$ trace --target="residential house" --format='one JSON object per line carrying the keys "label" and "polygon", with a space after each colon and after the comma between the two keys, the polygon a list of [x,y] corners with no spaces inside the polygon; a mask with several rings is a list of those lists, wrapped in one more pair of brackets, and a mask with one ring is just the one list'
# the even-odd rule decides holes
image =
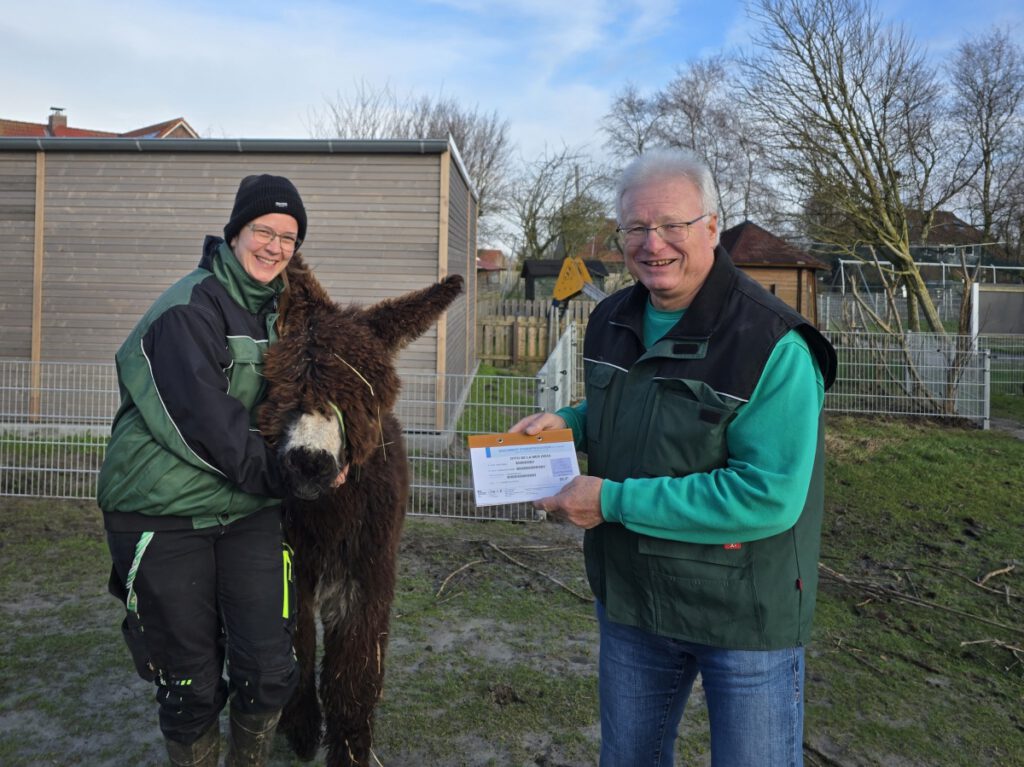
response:
{"label": "residential house", "polygon": [[45,138],[62,137],[66,138],[99,137],[114,138],[153,138],[157,139],[174,138],[196,139],[200,137],[184,118],[180,117],[123,133],[87,129],[68,126],[68,119],[64,109],[59,107],[51,107],[51,112],[46,123],[31,123],[0,118],[0,137]]}
{"label": "residential house", "polygon": [[478,285],[482,286],[487,285],[493,286],[501,284],[501,272],[507,268],[507,261],[503,252],[499,249],[478,249],[476,260],[476,266]]}

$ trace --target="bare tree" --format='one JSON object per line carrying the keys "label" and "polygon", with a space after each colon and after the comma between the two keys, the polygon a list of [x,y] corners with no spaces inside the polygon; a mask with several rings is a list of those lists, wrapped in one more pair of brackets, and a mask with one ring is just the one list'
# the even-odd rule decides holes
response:
{"label": "bare tree", "polygon": [[758,136],[754,121],[737,95],[737,80],[732,70],[732,62],[724,56],[717,55],[692,62],[680,71],[659,96],[658,105],[661,118],[657,126],[658,140],[662,145],[688,148],[700,155],[711,169],[716,182],[723,228],[743,219],[756,219],[769,226],[777,226],[779,219],[777,197],[769,180],[764,148]]}
{"label": "bare tree", "polygon": [[1011,38],[1007,29],[993,29],[987,33],[962,42],[950,67],[950,78],[954,89],[953,120],[961,131],[972,139],[972,157],[980,170],[965,191],[965,203],[973,221],[982,231],[986,242],[1002,241],[1008,250],[1015,247],[1018,260],[1020,253],[1019,221],[1024,212],[1023,186],[1020,179],[1024,169],[1024,126],[1021,119],[1024,112],[1024,52]]}
{"label": "bare tree", "polygon": [[[943,332],[938,312],[911,254],[910,213],[920,218],[924,237],[938,208],[952,200],[971,178],[965,149],[946,128],[943,99],[934,70],[902,28],[881,25],[869,0],[759,0],[750,12],[759,25],[753,54],[744,59],[746,100],[758,111],[774,161],[788,183],[814,205],[828,212],[818,233],[836,247],[856,256],[866,246],[892,264],[896,281],[907,288],[910,330],[920,330],[919,307],[932,331]],[[829,221],[842,221],[841,231],[830,231]]]}
{"label": "bare tree", "polygon": [[308,123],[310,136],[322,138],[362,139],[453,138],[468,173],[479,196],[481,236],[487,237],[500,227],[499,216],[507,209],[514,148],[509,133],[509,121],[500,117],[496,111],[488,112],[462,106],[452,97],[400,96],[388,85],[376,88],[361,80],[348,97],[342,94],[319,110],[311,110]]}
{"label": "bare tree", "polygon": [[753,219],[777,229],[781,222],[779,199],[769,178],[769,170],[755,124],[739,99],[735,98],[735,81],[730,60],[718,55],[692,62],[678,71],[674,79],[661,90],[645,98],[630,84],[616,97],[602,123],[603,130],[608,137],[606,144],[619,159],[630,159],[652,146],[682,147],[698,153],[711,169],[717,186],[718,201],[723,227],[744,219]]}
{"label": "bare tree", "polygon": [[616,158],[627,160],[643,153],[656,139],[660,114],[657,97],[644,97],[636,85],[629,83],[615,97],[609,110],[602,120],[602,128],[608,138],[605,144]]}
{"label": "bare tree", "polygon": [[573,254],[598,232],[605,219],[608,207],[602,198],[606,175],[581,153],[568,148],[555,152],[548,151],[534,162],[528,164],[517,181],[511,200],[510,212],[521,239],[517,248],[517,256],[524,260],[557,257]]}

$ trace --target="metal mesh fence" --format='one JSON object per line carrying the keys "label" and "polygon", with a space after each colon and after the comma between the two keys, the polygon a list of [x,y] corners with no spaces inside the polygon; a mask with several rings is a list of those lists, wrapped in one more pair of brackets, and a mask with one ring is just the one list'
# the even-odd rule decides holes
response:
{"label": "metal mesh fence", "polygon": [[[907,299],[898,296],[892,304],[884,290],[861,287],[859,293],[859,298],[849,291],[823,289],[817,294],[818,327],[831,330],[839,329],[864,330],[863,322],[870,322],[870,315],[863,310],[861,304],[888,323],[894,323],[897,315],[905,326],[908,322]],[[959,319],[962,286],[933,287],[930,292],[941,322],[947,327],[955,327]]]}
{"label": "metal mesh fence", "polygon": [[[543,408],[554,384],[571,388],[573,401],[582,395],[582,330],[570,342],[568,358],[576,360],[576,371],[562,375],[569,365],[555,364],[556,380],[537,377],[406,374],[396,414],[404,426],[412,479],[408,513],[471,518],[533,519],[536,514],[528,503],[479,509],[474,505],[467,435],[504,431],[524,416]],[[116,376],[113,364],[43,363],[35,365],[24,360],[0,360],[0,495],[87,499],[95,496],[97,473],[104,458],[110,423],[118,405]],[[839,357],[838,379],[824,402],[827,411],[872,414],[920,415],[970,419],[984,426],[989,414],[990,393],[1024,394],[1024,336],[982,336],[973,345],[969,337],[917,334],[904,340],[880,333],[830,332]]]}
{"label": "metal mesh fence", "polygon": [[[537,514],[530,504],[511,504],[478,508],[475,504],[467,437],[472,434],[505,432],[521,418],[537,411],[541,385],[537,377],[445,375],[444,387],[435,387],[437,376],[403,376],[402,398],[396,410],[399,420],[406,424],[405,412],[444,403],[459,414],[451,428],[439,431],[405,429],[405,437],[410,466],[411,483],[408,513],[418,515],[448,516],[470,519],[501,519],[520,520],[535,519]],[[434,402],[435,390],[443,395],[441,402]]]}
{"label": "metal mesh fence", "polygon": [[827,334],[836,349],[838,358],[837,380],[826,396],[825,407],[826,411],[872,414],[917,415],[971,419],[985,426],[989,415],[988,354],[972,343],[971,337],[934,334],[907,334],[901,337],[883,333],[834,333]]}
{"label": "metal mesh fence", "polygon": [[[0,360],[0,495],[76,499],[95,498],[98,473],[105,454],[110,424],[120,401],[114,364],[43,363],[36,365],[22,360]],[[403,377],[403,392],[395,413],[403,424],[410,463],[411,484],[408,513],[469,518],[532,519],[536,515],[530,504],[514,504],[476,509],[466,439],[470,433],[503,432],[524,416],[537,411],[540,383],[533,377],[408,374]]]}
{"label": "metal mesh fence", "polygon": [[118,406],[118,392],[114,365],[46,362],[34,364],[18,360],[0,360],[0,494],[60,498],[88,498],[94,496],[96,479],[106,448],[109,424]]}
{"label": "metal mesh fence", "polygon": [[978,349],[989,353],[991,366],[991,390],[994,395],[1024,395],[1024,336],[1014,335],[983,335],[978,337]]}

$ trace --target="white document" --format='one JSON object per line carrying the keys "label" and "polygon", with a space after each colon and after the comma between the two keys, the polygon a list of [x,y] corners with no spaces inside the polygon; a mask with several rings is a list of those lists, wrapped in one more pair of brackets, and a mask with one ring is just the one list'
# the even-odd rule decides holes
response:
{"label": "white document", "polygon": [[477,506],[484,506],[532,501],[555,494],[574,477],[580,474],[571,429],[546,430],[534,436],[507,433],[499,434],[472,435],[468,437],[476,502]]}

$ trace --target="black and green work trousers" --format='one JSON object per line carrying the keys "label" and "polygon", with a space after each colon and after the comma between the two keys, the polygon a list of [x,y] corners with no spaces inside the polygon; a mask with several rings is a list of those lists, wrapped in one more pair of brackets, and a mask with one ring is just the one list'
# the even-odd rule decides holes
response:
{"label": "black and green work trousers", "polygon": [[201,736],[214,723],[231,695],[233,708],[254,715],[281,710],[297,684],[298,674],[292,643],[294,592],[291,576],[291,552],[283,541],[280,509],[271,507],[227,525],[195,530],[160,530],[153,532],[107,532],[113,563],[109,590],[127,608],[122,630],[139,675],[157,685],[161,730],[167,738],[187,745]]}

